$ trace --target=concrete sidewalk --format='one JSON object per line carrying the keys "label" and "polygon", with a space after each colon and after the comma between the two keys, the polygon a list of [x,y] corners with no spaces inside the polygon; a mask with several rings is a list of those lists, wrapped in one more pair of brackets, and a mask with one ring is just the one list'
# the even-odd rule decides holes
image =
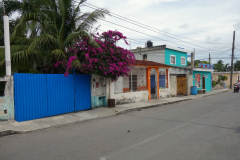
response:
{"label": "concrete sidewalk", "polygon": [[179,97],[174,97],[163,99],[147,101],[127,104],[122,105],[118,105],[114,108],[111,108],[103,107],[92,110],[82,111],[74,113],[70,113],[51,117],[49,117],[33,120],[23,122],[11,121],[4,121],[0,122],[0,137],[3,136],[12,134],[28,132],[36,130],[59,126],[72,124],[98,118],[125,113],[131,111],[145,109],[149,108],[156,107],[173,103],[195,99],[213,95],[229,91],[229,89],[219,89],[221,90],[217,90],[209,92],[205,94],[194,95]]}

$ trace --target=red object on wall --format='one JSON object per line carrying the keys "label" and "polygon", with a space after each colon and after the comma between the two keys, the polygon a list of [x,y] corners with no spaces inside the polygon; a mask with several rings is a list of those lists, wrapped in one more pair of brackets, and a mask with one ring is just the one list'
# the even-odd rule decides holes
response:
{"label": "red object on wall", "polygon": [[96,88],[99,88],[99,84],[100,83],[96,82]]}

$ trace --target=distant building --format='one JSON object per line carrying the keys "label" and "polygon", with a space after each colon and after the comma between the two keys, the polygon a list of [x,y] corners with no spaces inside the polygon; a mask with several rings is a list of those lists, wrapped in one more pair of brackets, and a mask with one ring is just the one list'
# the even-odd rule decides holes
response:
{"label": "distant building", "polygon": [[202,68],[209,69],[213,69],[213,65],[209,64],[207,64],[199,63],[199,67]]}
{"label": "distant building", "polygon": [[[229,72],[213,72],[212,74],[213,76],[213,80],[216,81],[217,81],[219,77],[226,76],[229,78],[225,81],[224,82],[226,85],[226,87],[230,87],[230,78],[231,72],[227,71]],[[232,84],[233,84],[240,80],[240,71],[234,71],[233,73],[232,80]]]}

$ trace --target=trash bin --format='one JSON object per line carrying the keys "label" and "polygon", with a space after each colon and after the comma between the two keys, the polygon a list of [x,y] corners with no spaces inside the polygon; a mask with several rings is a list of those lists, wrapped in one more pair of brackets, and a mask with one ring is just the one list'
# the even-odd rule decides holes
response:
{"label": "trash bin", "polygon": [[227,84],[223,83],[224,89],[226,89],[226,85]]}
{"label": "trash bin", "polygon": [[108,99],[108,107],[115,107],[115,99]]}
{"label": "trash bin", "polygon": [[191,94],[193,95],[197,95],[197,86],[192,86],[191,89]]}

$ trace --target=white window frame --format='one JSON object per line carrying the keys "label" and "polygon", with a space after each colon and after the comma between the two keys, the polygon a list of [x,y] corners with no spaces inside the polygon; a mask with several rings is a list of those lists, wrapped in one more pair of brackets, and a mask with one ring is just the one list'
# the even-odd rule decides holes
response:
{"label": "white window frame", "polygon": [[[181,65],[187,65],[186,64],[186,58],[185,57],[181,57]],[[182,58],[184,58],[184,64],[182,62]]]}
{"label": "white window frame", "polygon": [[[170,55],[170,64],[176,64],[176,56],[174,55]],[[175,57],[175,63],[172,63],[171,61],[171,57]]]}

